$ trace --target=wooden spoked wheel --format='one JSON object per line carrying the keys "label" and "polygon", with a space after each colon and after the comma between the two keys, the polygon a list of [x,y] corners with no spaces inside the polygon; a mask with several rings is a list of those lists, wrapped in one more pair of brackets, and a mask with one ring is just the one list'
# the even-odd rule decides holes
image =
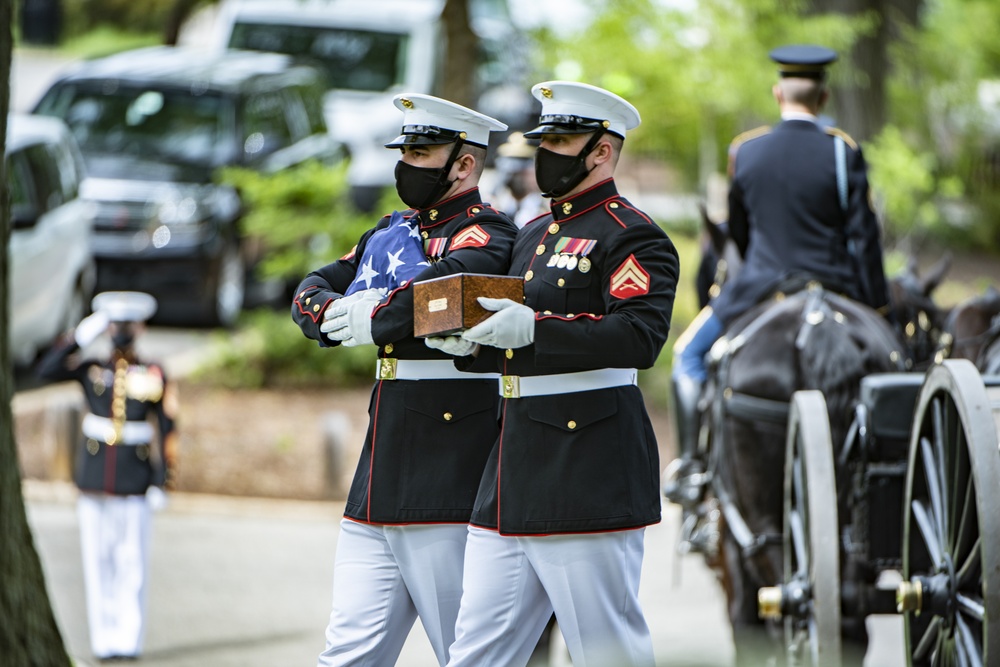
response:
{"label": "wooden spoked wheel", "polygon": [[841,663],[841,606],[837,498],[833,451],[826,403],[821,391],[796,391],[791,402],[786,450],[784,531],[784,584],[782,588],[782,614],[790,664],[839,667]]}
{"label": "wooden spoked wheel", "polygon": [[997,443],[1000,420],[1000,387],[987,388],[975,366],[966,360],[950,360],[929,370],[919,397],[910,442],[904,509],[902,554],[903,580],[897,598],[903,616],[908,665],[969,667],[1000,664],[1000,450]]}

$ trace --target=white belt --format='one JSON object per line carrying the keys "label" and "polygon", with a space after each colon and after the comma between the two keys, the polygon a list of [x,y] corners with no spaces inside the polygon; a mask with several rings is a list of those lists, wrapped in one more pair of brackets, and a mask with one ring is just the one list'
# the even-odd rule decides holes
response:
{"label": "white belt", "polygon": [[375,379],[380,380],[421,380],[444,379],[475,379],[479,380],[488,379],[495,379],[499,377],[496,373],[471,373],[457,370],[451,360],[412,360],[389,358],[379,358],[377,362]]}
{"label": "white belt", "polygon": [[533,396],[581,392],[637,384],[637,369],[599,369],[595,370],[570,373],[535,376],[523,376],[505,375],[500,377],[499,388],[500,395],[505,398],[517,398]]}
{"label": "white belt", "polygon": [[121,445],[138,445],[150,443],[154,435],[152,423],[143,421],[127,421],[123,423],[120,437],[116,435],[114,423],[110,418],[102,417],[92,413],[88,413],[83,417],[82,428],[83,434],[87,437],[110,444]]}

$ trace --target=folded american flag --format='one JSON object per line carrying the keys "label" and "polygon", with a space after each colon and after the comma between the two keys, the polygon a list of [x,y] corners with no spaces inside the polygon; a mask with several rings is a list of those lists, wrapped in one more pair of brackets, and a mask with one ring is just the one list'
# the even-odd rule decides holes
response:
{"label": "folded american flag", "polygon": [[412,225],[398,210],[391,213],[389,225],[373,234],[369,239],[359,261],[355,280],[348,289],[345,296],[364,289],[385,288],[391,290],[420,273],[429,264],[423,250],[423,241],[419,232],[419,224],[414,217]]}

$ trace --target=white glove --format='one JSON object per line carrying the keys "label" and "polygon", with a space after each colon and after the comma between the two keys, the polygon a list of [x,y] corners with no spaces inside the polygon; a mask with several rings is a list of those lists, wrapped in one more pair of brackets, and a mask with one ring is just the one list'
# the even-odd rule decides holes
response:
{"label": "white glove", "polygon": [[109,319],[106,313],[102,311],[97,311],[83,319],[77,326],[74,332],[74,338],[76,342],[81,348],[85,348],[95,341],[98,337],[106,331],[109,325]]}
{"label": "white glove", "polygon": [[519,348],[534,343],[535,311],[529,307],[509,299],[496,299],[478,296],[478,301],[485,309],[496,312],[486,320],[465,331],[461,337],[467,341],[500,348]]}
{"label": "white glove", "polygon": [[425,345],[430,348],[440,350],[445,353],[455,356],[467,356],[471,354],[478,348],[478,344],[465,340],[459,336],[448,336],[444,337],[431,337],[425,338]]}
{"label": "white glove", "polygon": [[359,292],[336,300],[329,305],[324,315],[325,322],[319,328],[331,341],[340,341],[344,346],[349,347],[373,343],[371,331],[371,314],[387,292],[383,289],[373,289]]}
{"label": "white glove", "polygon": [[159,512],[167,506],[167,494],[160,486],[151,486],[147,488],[146,495],[147,502],[150,508],[154,512]]}

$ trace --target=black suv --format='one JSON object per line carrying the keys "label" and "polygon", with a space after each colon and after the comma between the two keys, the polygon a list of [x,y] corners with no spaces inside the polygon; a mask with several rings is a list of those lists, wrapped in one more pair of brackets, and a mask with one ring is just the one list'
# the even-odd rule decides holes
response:
{"label": "black suv", "polygon": [[242,310],[253,266],[260,258],[260,244],[244,237],[240,229],[241,203],[234,189],[212,182],[216,168],[232,165],[274,171],[311,159],[332,163],[344,158],[341,146],[328,134],[322,114],[322,97],[327,85],[320,70],[295,63],[286,55],[243,51],[210,52],[174,47],[151,47],[84,62],[57,80],[41,99],[34,112],[63,119],[78,140],[89,173],[80,194],[99,205],[93,241],[98,291],[123,289],[147,291],[159,298],[158,320],[231,326]]}

